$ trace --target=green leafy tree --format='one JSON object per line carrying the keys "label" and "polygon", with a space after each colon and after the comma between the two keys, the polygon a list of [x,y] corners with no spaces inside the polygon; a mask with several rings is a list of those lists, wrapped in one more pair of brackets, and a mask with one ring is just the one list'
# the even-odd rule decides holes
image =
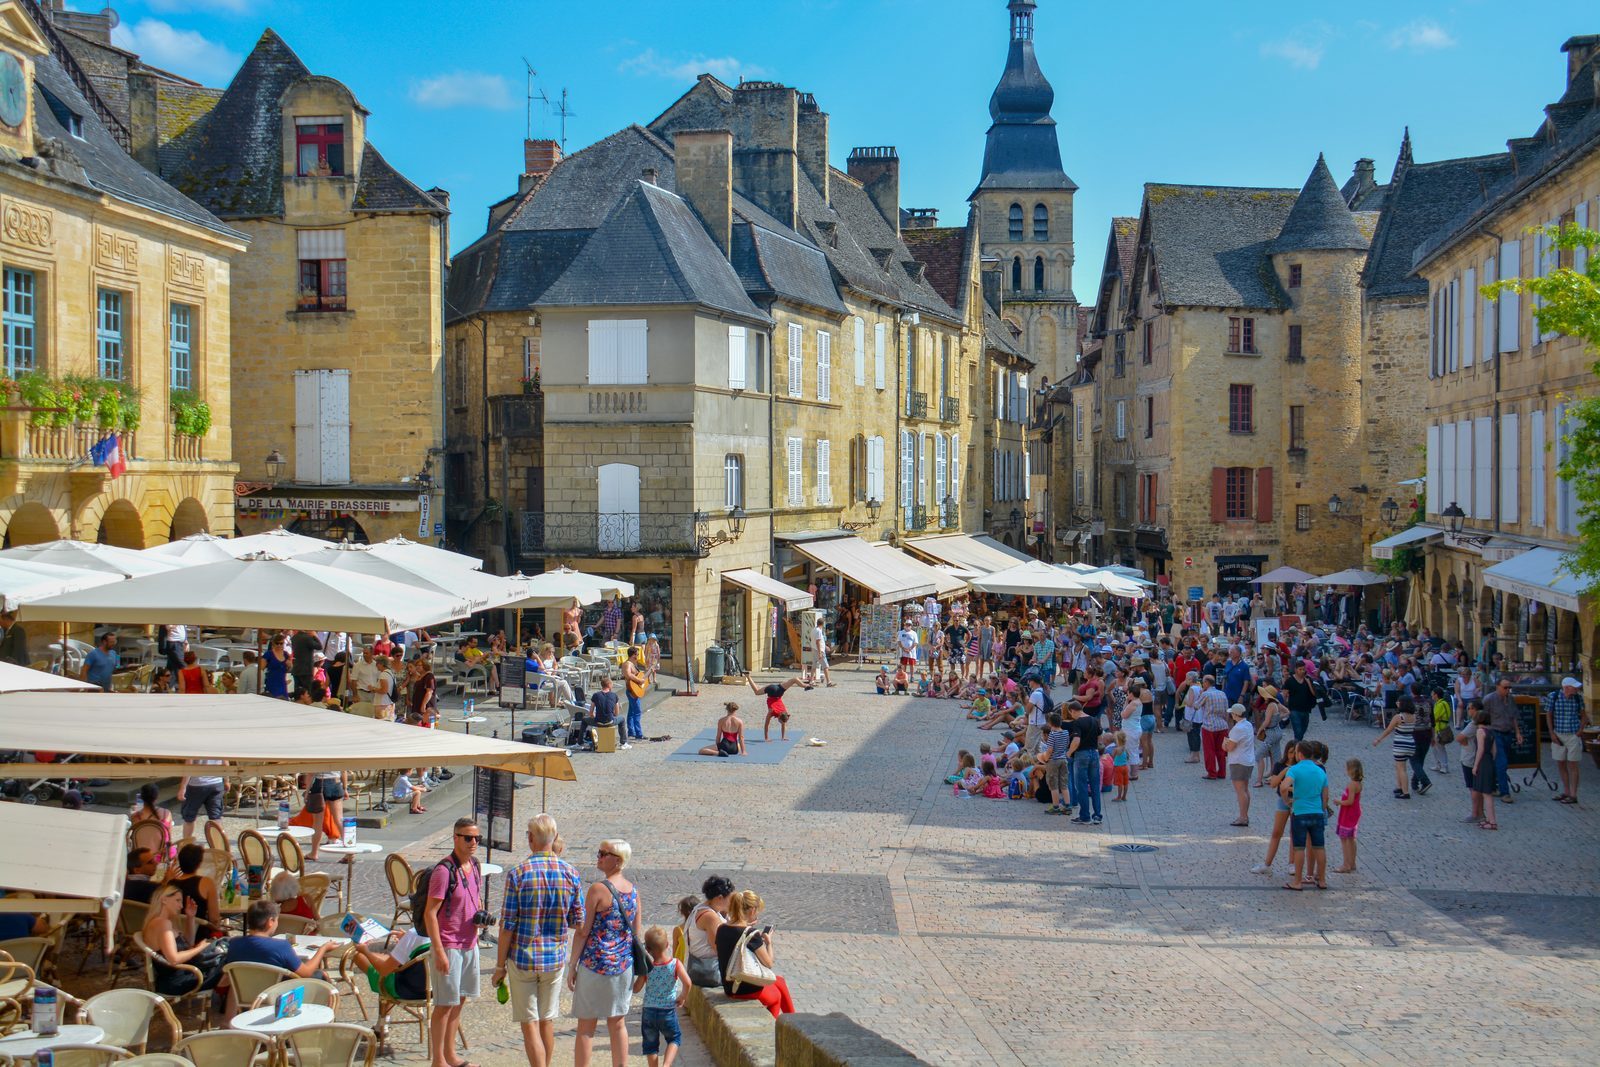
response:
{"label": "green leafy tree", "polygon": [[[1490,300],[1507,291],[1536,296],[1540,302],[1534,313],[1541,333],[1555,332],[1582,340],[1593,358],[1591,373],[1600,379],[1600,232],[1571,224],[1541,229],[1573,263],[1582,249],[1586,260],[1583,270],[1562,266],[1544,277],[1507,279],[1480,288]],[[1567,561],[1567,567],[1588,593],[1600,588],[1600,392],[1581,397],[1563,396],[1569,405],[1564,430],[1569,452],[1557,468],[1557,474],[1572,486],[1578,505],[1578,538]]]}

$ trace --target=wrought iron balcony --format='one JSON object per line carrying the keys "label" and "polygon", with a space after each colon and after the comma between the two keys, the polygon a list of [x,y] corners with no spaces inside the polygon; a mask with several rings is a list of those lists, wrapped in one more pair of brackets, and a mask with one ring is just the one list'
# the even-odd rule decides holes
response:
{"label": "wrought iron balcony", "polygon": [[906,398],[906,416],[910,418],[926,418],[928,411],[927,394],[922,392],[908,391]]}
{"label": "wrought iron balcony", "polygon": [[960,418],[960,402],[958,398],[948,396],[941,398],[940,411],[941,421],[948,423],[958,422]]}
{"label": "wrought iron balcony", "polygon": [[510,438],[538,437],[543,432],[543,393],[538,393],[496,395],[489,398],[493,434]]}
{"label": "wrought iron balcony", "polygon": [[944,502],[939,507],[941,529],[950,529],[959,526],[959,506],[952,502]]}
{"label": "wrought iron balcony", "polygon": [[601,557],[676,556],[700,557],[707,551],[694,513],[689,511],[662,514],[627,512],[598,513],[525,511],[521,513],[521,550],[524,557],[571,556]]}
{"label": "wrought iron balcony", "polygon": [[927,510],[925,506],[919,505],[903,509],[905,528],[909,531],[918,531],[926,529],[928,524]]}

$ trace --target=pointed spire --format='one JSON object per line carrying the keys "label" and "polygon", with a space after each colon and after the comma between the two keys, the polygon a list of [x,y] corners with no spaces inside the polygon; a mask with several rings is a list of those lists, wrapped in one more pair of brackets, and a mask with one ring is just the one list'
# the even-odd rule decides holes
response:
{"label": "pointed spire", "polygon": [[1010,33],[1006,66],[989,102],[992,125],[988,134],[980,189],[1074,189],[1078,188],[1063,171],[1055,124],[1050,115],[1056,94],[1039,66],[1034,49],[1034,18],[1037,0],[1008,0]]}
{"label": "pointed spire", "polygon": [[1270,248],[1272,253],[1319,250],[1367,250],[1370,241],[1361,231],[1334,180],[1323,156],[1320,154],[1277,239]]}
{"label": "pointed spire", "polygon": [[1404,129],[1403,139],[1400,147],[1391,181],[1398,179],[1414,162],[1412,143],[1409,131],[1409,124]]}

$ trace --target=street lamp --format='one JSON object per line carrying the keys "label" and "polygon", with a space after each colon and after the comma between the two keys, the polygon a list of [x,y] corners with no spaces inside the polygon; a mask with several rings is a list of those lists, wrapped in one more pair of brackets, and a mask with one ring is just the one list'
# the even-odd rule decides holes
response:
{"label": "street lamp", "polygon": [[1457,502],[1452,501],[1448,507],[1441,513],[1446,520],[1451,535],[1460,535],[1463,529],[1466,516],[1464,511],[1460,508]]}
{"label": "street lamp", "polygon": [[1330,498],[1327,504],[1330,514],[1336,517],[1341,513],[1344,503],[1339,495],[1335,493]]}
{"label": "street lamp", "polygon": [[1380,506],[1380,516],[1388,526],[1394,527],[1398,524],[1399,504],[1390,496]]}
{"label": "street lamp", "polygon": [[282,479],[287,467],[287,463],[282,454],[277,448],[272,448],[265,460],[265,468],[269,479],[275,483]]}
{"label": "street lamp", "polygon": [[1019,509],[1013,508],[1010,513],[1010,523],[1012,527],[1020,527],[1022,515]]}
{"label": "street lamp", "polygon": [[746,525],[746,511],[741,507],[736,505],[727,509],[727,517],[732,538],[736,540],[742,536]]}

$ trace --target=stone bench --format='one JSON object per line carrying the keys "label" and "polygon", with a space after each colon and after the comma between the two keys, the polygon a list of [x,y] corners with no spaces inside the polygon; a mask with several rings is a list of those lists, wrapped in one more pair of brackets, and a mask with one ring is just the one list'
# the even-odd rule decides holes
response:
{"label": "stone bench", "polygon": [[781,1016],[775,1026],[777,1061],[779,1067],[923,1067],[930,1066],[907,1050],[839,1013],[824,1014],[793,1014]]}
{"label": "stone bench", "polygon": [[777,1061],[775,1028],[771,1013],[756,1001],[733,1000],[718,988],[689,987],[685,1002],[688,1014],[718,1067],[775,1067]]}

